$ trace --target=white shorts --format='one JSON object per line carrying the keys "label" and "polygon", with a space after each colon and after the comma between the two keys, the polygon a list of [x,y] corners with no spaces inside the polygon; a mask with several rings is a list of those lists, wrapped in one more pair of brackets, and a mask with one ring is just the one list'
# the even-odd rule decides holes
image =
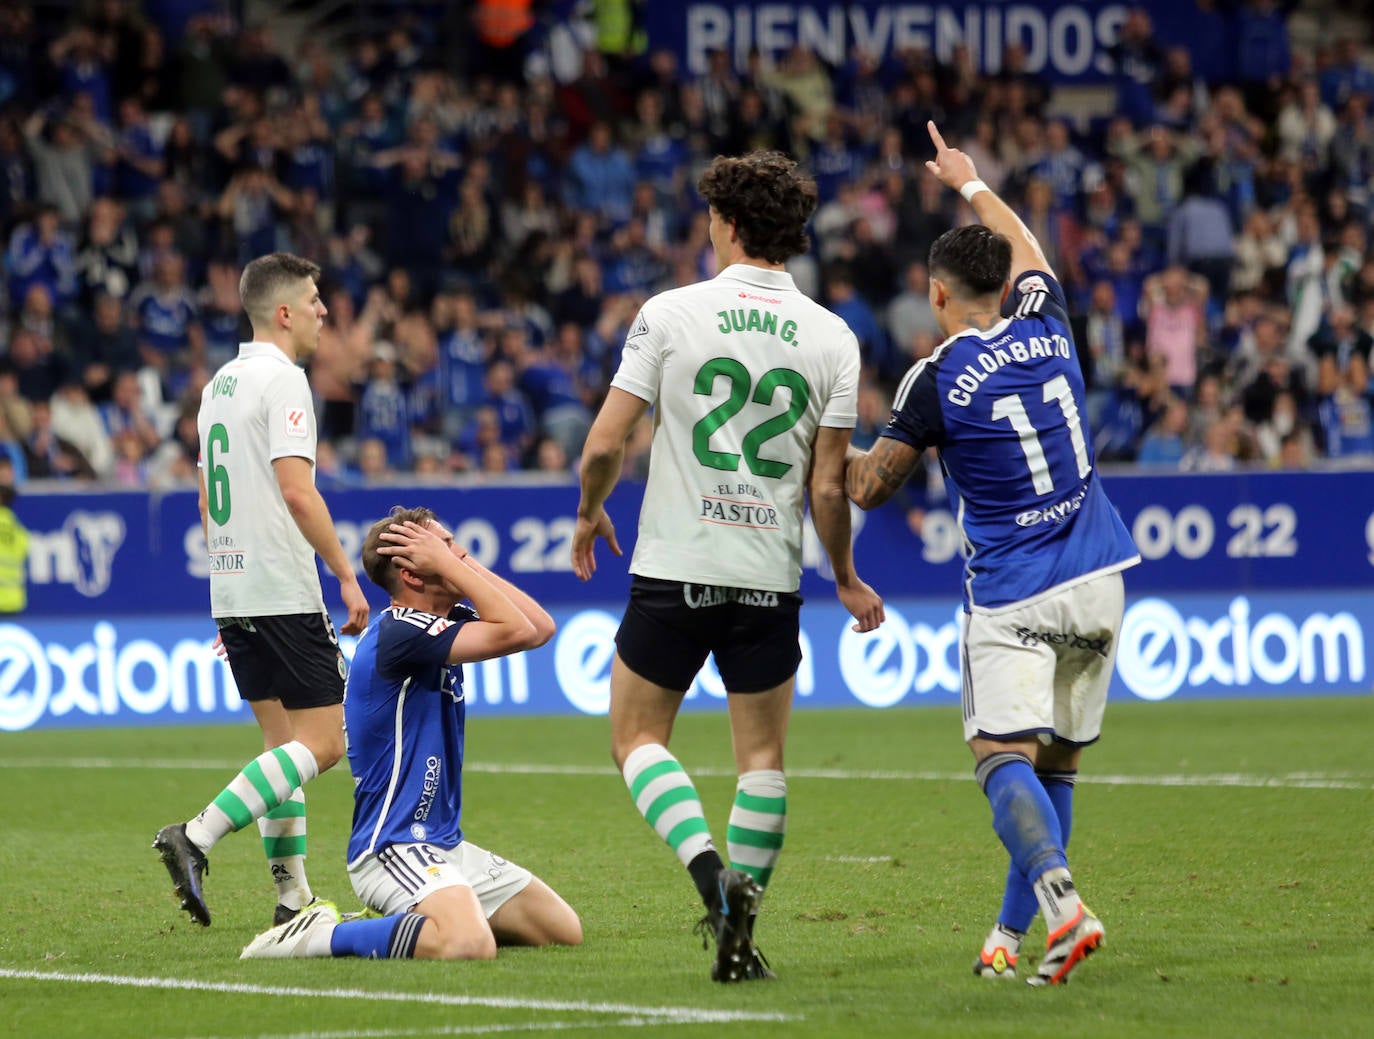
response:
{"label": "white shorts", "polygon": [[443,849],[427,843],[395,844],[362,858],[348,869],[353,889],[363,904],[385,915],[406,913],[432,893],[455,886],[471,886],[488,919],[507,901],[526,887],[533,878],[529,871],[465,840],[453,849]]}
{"label": "white shorts", "polygon": [[1124,584],[1120,572],[1112,572],[1012,607],[966,614],[962,643],[962,704],[965,741],[978,737],[1000,738],[1036,736],[1047,743],[1052,739],[1081,746],[1098,740],[1124,611]]}

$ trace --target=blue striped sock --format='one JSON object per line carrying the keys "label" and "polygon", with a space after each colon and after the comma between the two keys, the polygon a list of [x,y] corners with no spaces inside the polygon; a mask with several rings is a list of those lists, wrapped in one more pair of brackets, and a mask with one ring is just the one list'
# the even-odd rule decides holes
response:
{"label": "blue striped sock", "polygon": [[[1013,863],[1009,863],[1003,903],[997,920],[1005,927],[1023,933],[1029,929],[1039,909],[1033,887]],[[1072,807],[1076,771],[1041,772],[1037,770],[1037,775],[1049,798],[1059,822],[1063,849],[1067,848],[1072,827]]]}
{"label": "blue striped sock", "polygon": [[1025,755],[1012,752],[998,752],[978,763],[976,775],[992,807],[994,829],[1010,854],[1015,868],[1033,883],[1045,870],[1067,867],[1059,821],[1053,804],[1046,790],[1037,777],[1030,761]]}
{"label": "blue striped sock", "polygon": [[335,957],[354,956],[364,958],[412,958],[425,917],[413,912],[379,918],[348,921],[335,925],[330,944],[331,955]]}

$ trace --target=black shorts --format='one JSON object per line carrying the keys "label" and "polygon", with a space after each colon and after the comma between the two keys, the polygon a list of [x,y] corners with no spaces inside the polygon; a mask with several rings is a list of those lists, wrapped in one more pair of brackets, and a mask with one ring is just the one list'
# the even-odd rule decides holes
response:
{"label": "black shorts", "polygon": [[634,576],[630,598],[615,641],[621,660],[635,673],[664,688],[685,692],[711,652],[728,693],[762,692],[778,686],[794,675],[801,661],[799,638],[799,611],[802,599],[799,593],[763,591],[685,583]]}
{"label": "black shorts", "polygon": [[303,709],[341,704],[344,697],[345,661],[338,645],[332,622],[326,613],[243,618],[217,618],[216,622],[240,696],[245,701],[279,700],[287,709]]}

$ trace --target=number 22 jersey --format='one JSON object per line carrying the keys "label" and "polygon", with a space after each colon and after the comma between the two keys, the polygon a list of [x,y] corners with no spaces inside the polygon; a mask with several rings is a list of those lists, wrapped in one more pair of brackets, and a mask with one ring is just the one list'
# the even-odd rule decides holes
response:
{"label": "number 22 jersey", "polygon": [[988,330],[967,329],[949,338],[907,372],[895,395],[892,417],[883,434],[918,448],[938,448],[949,494],[961,532],[965,560],[964,593],[966,609],[995,608],[1023,602],[1052,589],[1139,563],[1134,543],[1100,484],[1084,412],[1085,390],[1061,287],[1048,272],[1028,271],[1017,277],[1003,311],[1008,316]]}
{"label": "number 22 jersey", "polygon": [[645,302],[628,335],[613,386],[655,405],[650,468],[630,572],[649,578],[784,592],[796,591],[800,584],[803,502],[817,426],[854,428],[860,360],[857,341],[845,322],[800,292],[787,272],[733,263],[711,280],[661,293]]}

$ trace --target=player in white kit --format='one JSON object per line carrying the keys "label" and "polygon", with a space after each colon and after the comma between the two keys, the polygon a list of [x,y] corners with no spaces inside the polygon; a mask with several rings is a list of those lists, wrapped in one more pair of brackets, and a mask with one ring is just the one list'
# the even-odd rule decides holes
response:
{"label": "player in white kit", "polygon": [[298,362],[314,353],[326,310],[317,289],[318,265],[290,254],[276,253],[253,260],[242,273],[239,296],[253,326],[253,341],[241,344],[238,356],[221,368],[203,391],[198,423],[201,454],[200,511],[210,558],[211,607],[238,690],[251,707],[263,733],[265,752],[247,765],[201,813],[188,822],[162,827],[154,840],[184,908],[202,926],[211,923],[201,884],[209,849],[225,835],[257,820],[279,897],[273,923],[287,922],[313,899],[304,871],[306,826],[303,784],[334,765],[343,754],[343,700],[345,665],[323,598],[314,556],[317,551],[336,578],[349,617],[341,631],[357,635],[365,628],[370,610],[314,481],[316,429],[312,392]]}
{"label": "player in white kit", "polygon": [[[798,615],[804,497],[809,490],[813,523],[833,567],[839,597],[864,631],[883,621],[882,600],[854,572],[843,480],[844,455],[855,421],[860,362],[857,341],[843,321],[799,292],[783,261],[806,250],[805,226],[816,204],[816,185],[779,152],[757,152],[738,158],[716,158],[697,186],[710,207],[710,233],[719,272],[713,280],[659,294],[645,303],[628,335],[618,373],[585,444],[581,468],[582,492],[572,550],[574,571],[585,581],[596,571],[592,547],[599,536],[621,554],[605,504],[619,476],[626,438],[650,406],[655,408],[650,468],[630,572],[635,575],[613,662],[610,712],[612,753],[641,812],[688,869],[707,908],[702,929],[718,946],[711,977],[722,982],[771,977],[752,940],[753,920],[783,844],[787,811],[783,746],[800,652]],[[729,869],[718,854],[692,781],[667,746],[681,700],[710,652],[726,687],[739,783],[728,829]]]}

